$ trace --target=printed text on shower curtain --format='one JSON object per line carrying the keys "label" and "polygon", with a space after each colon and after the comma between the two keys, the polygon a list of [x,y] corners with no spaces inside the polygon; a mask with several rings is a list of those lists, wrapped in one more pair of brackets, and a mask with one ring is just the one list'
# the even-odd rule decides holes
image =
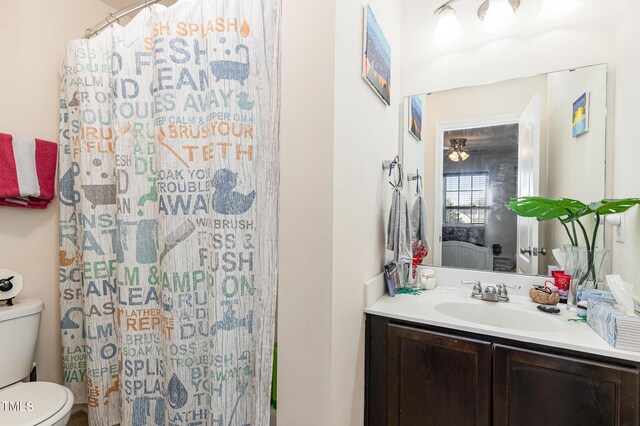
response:
{"label": "printed text on shower curtain", "polygon": [[79,402],[89,405],[91,425],[267,425],[277,271],[276,226],[278,175],[278,27],[280,10],[278,1],[182,0],[170,8],[155,6],[143,10],[125,28],[115,25],[94,38],[69,43],[61,75],[60,126],[60,282],[64,380]]}

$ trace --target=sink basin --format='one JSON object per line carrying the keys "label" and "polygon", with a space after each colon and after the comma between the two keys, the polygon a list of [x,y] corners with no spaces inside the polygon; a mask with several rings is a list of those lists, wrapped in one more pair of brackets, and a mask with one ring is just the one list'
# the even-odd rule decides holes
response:
{"label": "sink basin", "polygon": [[530,307],[518,306],[510,307],[506,303],[492,302],[488,302],[476,300],[471,300],[467,301],[453,301],[437,303],[434,307],[437,312],[450,317],[467,322],[489,326],[523,331],[546,332],[555,332],[560,330],[564,322],[553,314],[549,314],[538,311],[533,305]]}

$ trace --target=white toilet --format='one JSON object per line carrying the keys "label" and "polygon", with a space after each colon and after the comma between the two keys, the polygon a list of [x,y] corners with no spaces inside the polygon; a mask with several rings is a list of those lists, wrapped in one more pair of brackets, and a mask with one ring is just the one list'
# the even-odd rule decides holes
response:
{"label": "white toilet", "polygon": [[14,306],[5,306],[3,301],[0,307],[0,426],[63,426],[67,424],[74,401],[73,393],[65,387],[54,383],[40,382],[23,383],[22,380],[29,376],[32,367],[41,314],[44,308],[43,302],[35,299],[14,300]]}

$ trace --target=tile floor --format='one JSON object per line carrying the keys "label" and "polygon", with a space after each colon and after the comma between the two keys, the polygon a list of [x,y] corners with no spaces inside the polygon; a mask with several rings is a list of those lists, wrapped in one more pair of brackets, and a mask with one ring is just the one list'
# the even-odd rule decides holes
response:
{"label": "tile floor", "polygon": [[67,425],[68,426],[88,426],[88,419],[87,414],[81,411],[78,412],[72,415]]}

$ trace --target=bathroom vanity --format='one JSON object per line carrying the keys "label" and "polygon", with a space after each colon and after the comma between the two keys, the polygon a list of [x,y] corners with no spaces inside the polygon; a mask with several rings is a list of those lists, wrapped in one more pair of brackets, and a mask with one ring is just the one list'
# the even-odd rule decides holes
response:
{"label": "bathroom vanity", "polygon": [[576,314],[566,310],[554,315],[543,313],[520,292],[507,303],[493,303],[469,298],[470,288],[439,288],[419,296],[399,295],[394,298],[384,295],[366,310],[365,425],[515,425],[519,426],[616,425],[640,425],[640,354],[613,349],[586,324],[570,321]]}

